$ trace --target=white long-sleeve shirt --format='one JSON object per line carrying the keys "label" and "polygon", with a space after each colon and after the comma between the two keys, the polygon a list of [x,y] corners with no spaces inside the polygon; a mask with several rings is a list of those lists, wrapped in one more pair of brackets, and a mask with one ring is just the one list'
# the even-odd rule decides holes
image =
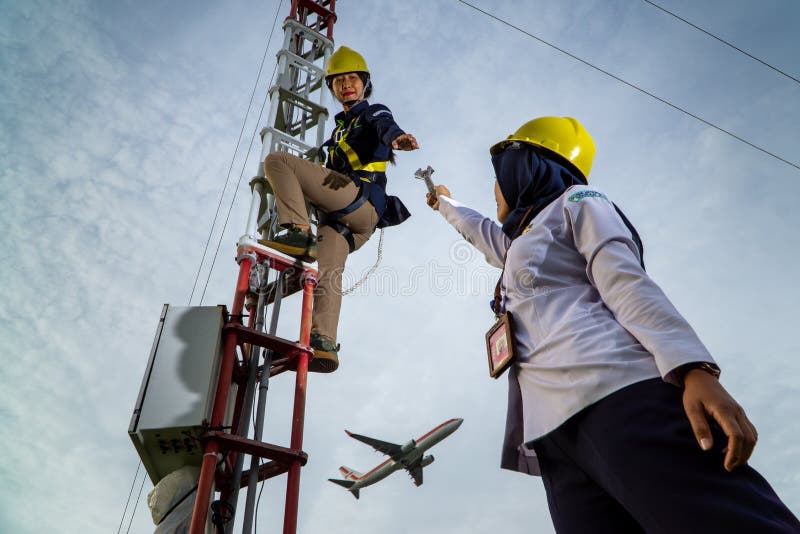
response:
{"label": "white long-sleeve shirt", "polygon": [[466,240],[484,254],[488,263],[501,268],[507,251],[506,264],[502,279],[502,309],[513,314],[516,362],[509,373],[509,401],[502,467],[538,475],[539,471],[532,449],[524,445],[550,432],[584,408],[629,385],[655,377],[676,383],[671,371],[684,364],[698,361],[715,362],[694,331],[640,265],[639,251],[629,231],[606,196],[595,187],[573,186],[539,213],[520,237],[511,242],[496,222],[446,196],[440,196],[439,212]]}

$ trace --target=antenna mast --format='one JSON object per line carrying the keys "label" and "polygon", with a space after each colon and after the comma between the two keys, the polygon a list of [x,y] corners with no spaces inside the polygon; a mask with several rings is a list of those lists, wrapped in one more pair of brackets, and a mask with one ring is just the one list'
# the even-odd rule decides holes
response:
{"label": "antenna mast", "polygon": [[[252,194],[245,231],[237,243],[238,275],[230,313],[223,307],[164,307],[128,432],[154,484],[187,465],[200,467],[189,533],[205,534],[213,523],[219,533],[235,516],[240,489],[247,487],[242,534],[252,534],[258,482],[287,473],[283,534],[296,534],[299,499],[300,470],[309,456],[302,450],[308,367],[313,351],[310,346],[311,315],[318,272],[314,267],[260,244],[258,240],[271,237],[277,224],[276,203],[262,165],[268,153],[283,151],[314,161],[325,136],[327,87],[324,78],[324,65],[333,52],[333,26],[336,20],[335,0],[292,0],[289,16],[285,20],[283,46],[277,54],[277,77],[269,89],[270,107],[266,126],[261,130],[262,148],[255,177],[250,182]],[[288,371],[296,375],[289,447],[262,442],[269,378]],[[298,343],[276,336],[282,298],[302,291],[300,330]],[[256,406],[252,437],[249,420]],[[244,470],[245,455],[250,457],[250,469]],[[273,305],[270,321],[266,319],[269,305]],[[218,492],[221,499],[211,502]]]}

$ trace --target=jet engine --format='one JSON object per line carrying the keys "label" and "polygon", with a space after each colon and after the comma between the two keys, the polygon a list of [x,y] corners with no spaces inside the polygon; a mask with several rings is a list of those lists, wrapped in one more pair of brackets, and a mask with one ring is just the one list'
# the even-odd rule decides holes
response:
{"label": "jet engine", "polygon": [[401,447],[401,454],[403,454],[407,453],[412,450],[416,447],[416,441],[412,439]]}
{"label": "jet engine", "polygon": [[432,455],[428,455],[423,457],[420,463],[420,466],[423,467],[427,466],[434,462],[434,456]]}

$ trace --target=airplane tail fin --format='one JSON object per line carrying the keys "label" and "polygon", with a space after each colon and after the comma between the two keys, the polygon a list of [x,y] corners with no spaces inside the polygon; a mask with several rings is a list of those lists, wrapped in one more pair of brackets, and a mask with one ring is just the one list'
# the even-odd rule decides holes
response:
{"label": "airplane tail fin", "polygon": [[359,489],[349,489],[356,483],[351,480],[327,479],[336,484],[346,488],[353,494],[356,499],[359,499]]}
{"label": "airplane tail fin", "polygon": [[343,477],[347,480],[355,480],[362,477],[361,473],[345,466],[340,466],[339,470]]}

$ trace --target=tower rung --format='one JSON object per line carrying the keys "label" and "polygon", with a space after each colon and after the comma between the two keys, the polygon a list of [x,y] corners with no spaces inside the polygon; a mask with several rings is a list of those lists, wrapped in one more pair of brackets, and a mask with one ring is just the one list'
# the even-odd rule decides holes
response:
{"label": "tower rung", "polygon": [[293,137],[282,131],[272,127],[267,127],[262,129],[261,133],[262,139],[265,137],[266,133],[271,133],[273,138],[268,152],[285,151],[291,154],[301,156],[305,156],[316,150],[315,146],[303,142]]}
{"label": "tower rung", "polygon": [[306,25],[296,20],[287,19],[283,27],[285,31],[289,27],[293,38],[300,38],[307,42],[314,44],[319,41],[320,45],[312,48],[319,52],[309,58],[315,60],[322,58],[326,48],[333,50],[333,41],[328,36],[323,34],[317,29]]}
{"label": "tower rung", "polygon": [[285,339],[249,328],[237,323],[229,323],[223,327],[223,333],[227,335],[235,335],[239,343],[247,343],[261,347],[267,348],[290,359],[295,359],[302,354],[306,354],[313,358],[313,349],[300,344],[291,342]]}
{"label": "tower rung", "polygon": [[[298,69],[303,71],[308,75],[309,79],[313,80],[315,84],[319,83],[324,77],[324,69],[314,64],[305,58],[287,50],[280,50],[277,54],[278,60],[279,62],[281,57],[285,56],[288,63]],[[316,85],[313,87],[320,87]]]}
{"label": "tower rung", "polygon": [[[306,18],[308,14],[312,13],[318,16],[317,22],[319,29],[326,28],[333,25],[337,18],[335,13],[323,5],[312,0],[298,0],[296,5],[300,13],[296,13],[303,19]],[[295,12],[293,11],[290,16],[294,16]],[[329,38],[331,32],[329,30]],[[304,22],[308,23],[305,19]]]}
{"label": "tower rung", "polygon": [[278,86],[274,86],[270,89],[270,93],[277,89],[279,92],[281,104],[289,104],[299,109],[315,116],[324,115],[327,117],[328,112],[326,107],[309,100],[287,89]]}
{"label": "tower rung", "polygon": [[208,431],[200,440],[205,442],[215,441],[222,445],[223,450],[233,451],[271,460],[288,465],[295,461],[299,461],[303,465],[307,463],[308,456],[305,452],[291,449],[254,440],[235,435],[217,431]]}
{"label": "tower rung", "polygon": [[[270,94],[277,89],[279,93],[279,101],[284,107],[278,115],[278,120],[275,125],[277,129],[293,135],[299,133],[291,131],[291,125],[283,113],[300,111],[308,113],[311,116],[305,122],[311,127],[324,123],[324,120],[329,116],[326,108],[286,89],[274,85],[270,90]],[[320,121],[320,117],[325,117],[321,120]],[[286,107],[290,108],[287,111]]]}
{"label": "tower rung", "polygon": [[[260,482],[280,475],[288,471],[288,466],[276,461],[269,461],[259,467],[257,479]],[[251,470],[247,470],[242,472],[242,481],[240,489],[247,487],[247,482]]]}

